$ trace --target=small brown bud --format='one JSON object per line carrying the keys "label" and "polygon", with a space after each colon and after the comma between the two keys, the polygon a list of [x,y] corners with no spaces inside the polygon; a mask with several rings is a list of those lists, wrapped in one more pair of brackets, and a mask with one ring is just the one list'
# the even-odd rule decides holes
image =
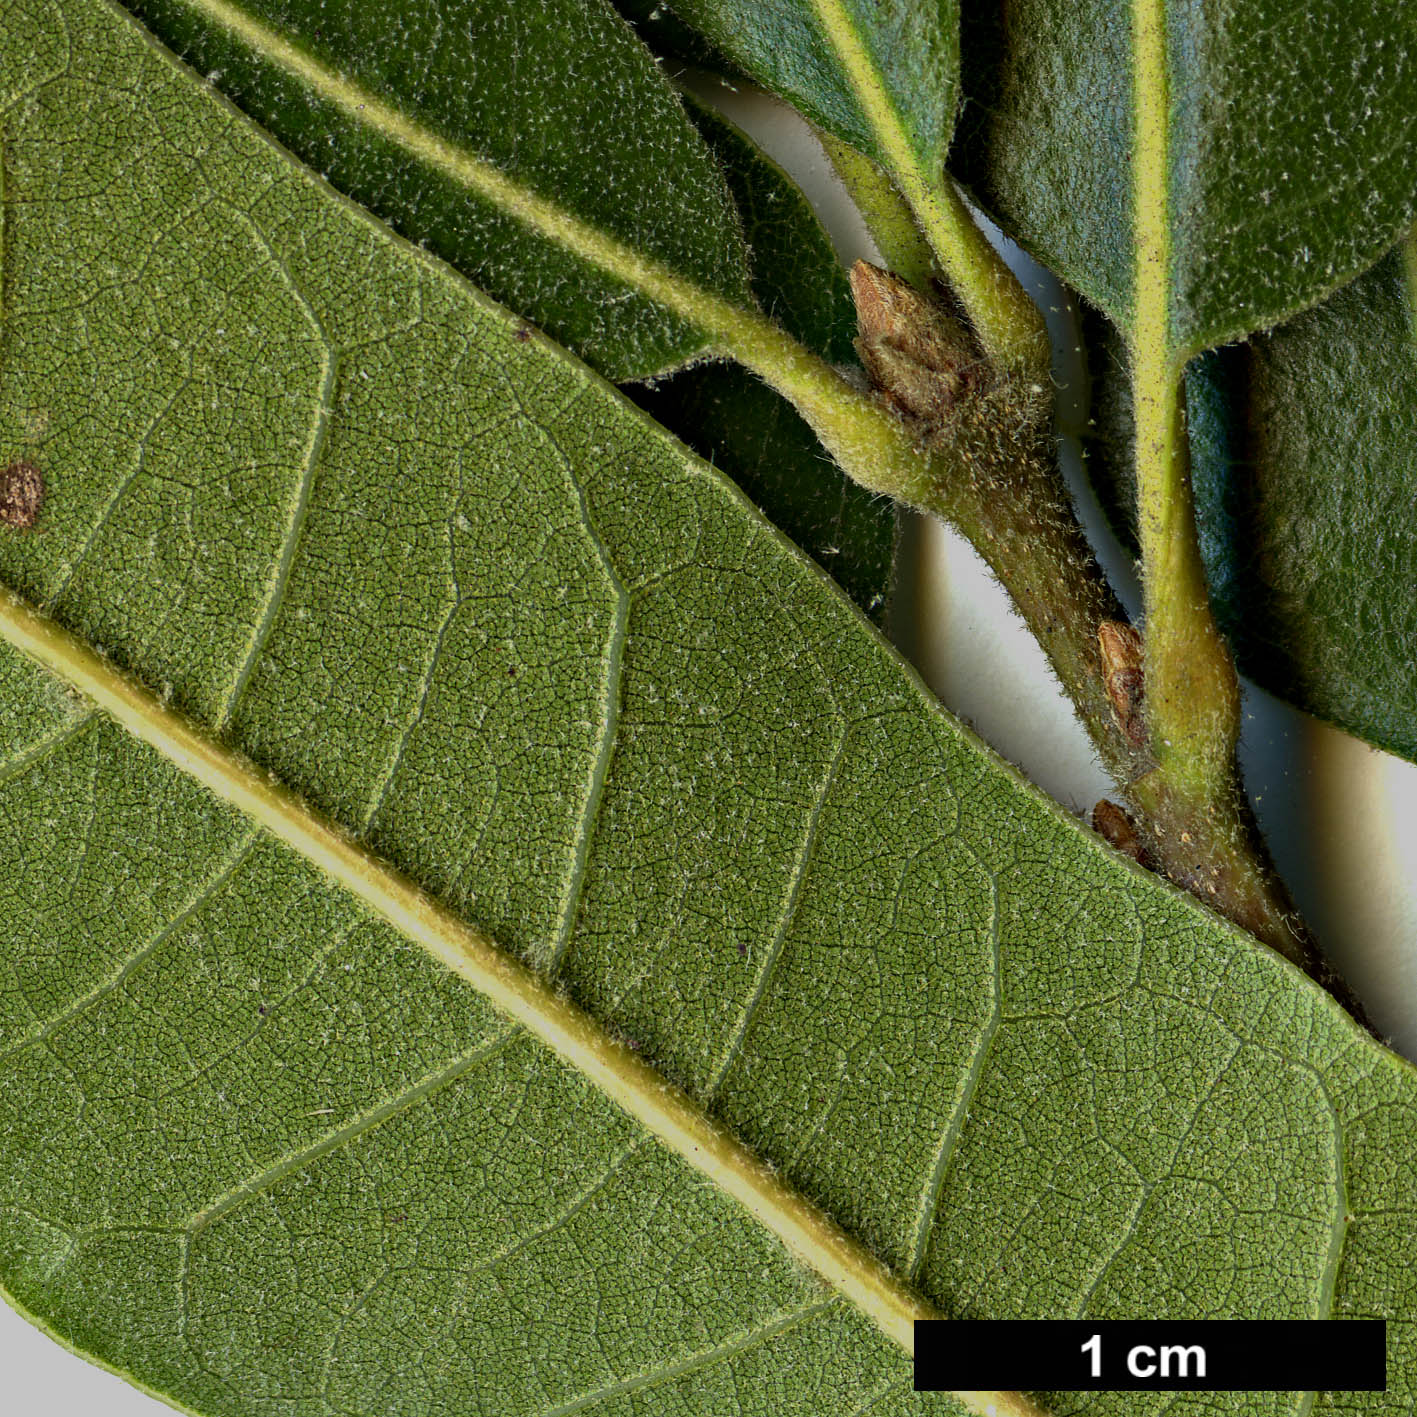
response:
{"label": "small brown bud", "polygon": [[1142,636],[1137,629],[1120,621],[1101,621],[1098,630],[1098,638],[1104,673],[1104,683],[1116,719],[1126,739],[1133,747],[1142,748],[1147,745],[1147,732],[1142,712],[1144,689]]}
{"label": "small brown bud", "polygon": [[932,424],[940,422],[961,399],[983,382],[985,368],[979,348],[968,328],[941,305],[892,273],[858,260],[849,276],[857,313],[859,333],[856,346],[873,386],[902,413]]}
{"label": "small brown bud", "polygon": [[34,528],[45,494],[44,482],[38,468],[29,462],[18,461],[0,470],[0,524],[22,530]]}
{"label": "small brown bud", "polygon": [[1136,830],[1134,821],[1122,808],[1109,800],[1103,799],[1097,802],[1092,811],[1092,828],[1117,850],[1143,865],[1149,865],[1149,856]]}

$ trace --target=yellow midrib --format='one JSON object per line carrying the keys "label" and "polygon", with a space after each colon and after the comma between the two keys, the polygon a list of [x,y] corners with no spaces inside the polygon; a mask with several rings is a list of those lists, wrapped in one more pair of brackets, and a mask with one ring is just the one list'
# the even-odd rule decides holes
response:
{"label": "yellow midrib", "polygon": [[1165,383],[1174,383],[1179,374],[1170,345],[1169,296],[1171,277],[1169,202],[1169,81],[1167,54],[1166,0],[1133,0],[1133,82],[1135,135],[1131,163],[1133,194],[1133,356],[1137,364],[1138,399]]}
{"label": "yellow midrib", "polygon": [[477,989],[505,1015],[517,1020],[663,1141],[744,1206],[908,1352],[913,1352],[913,1321],[938,1315],[868,1252],[798,1194],[696,1104],[546,982],[339,829],[318,816],[284,785],[186,720],[79,640],[9,591],[0,591],[0,636],[75,689],[132,734],[295,851]]}
{"label": "yellow midrib", "polygon": [[1048,342],[1041,313],[998,256],[968,212],[941,160],[937,171],[923,169],[907,128],[859,31],[840,0],[811,0],[818,22],[836,54],[869,128],[877,139],[885,165],[955,293],[959,296],[987,353],[1001,365],[1040,379],[1046,373]]}
{"label": "yellow midrib", "polygon": [[509,215],[574,254],[589,261],[704,330],[717,341],[728,342],[737,323],[752,314],[682,277],[519,183],[492,164],[412,120],[378,96],[322,64],[280,34],[224,0],[182,0],[185,5],[296,78],[357,123],[374,130],[424,162],[481,195]]}
{"label": "yellow midrib", "polygon": [[[520,1023],[725,1193],[733,1198],[909,1354],[914,1352],[913,1321],[940,1316],[868,1251],[796,1191],[681,1090],[669,1084],[633,1051],[539,977],[306,805],[284,785],[183,718],[65,629],[43,616],[11,591],[0,591],[0,637],[57,676],[132,734],[320,869],[324,874],[485,995],[501,1012]],[[1028,1400],[1014,1393],[963,1394],[971,1410],[1000,1417],[1045,1417]]]}
{"label": "yellow midrib", "polygon": [[1174,483],[1180,450],[1176,447],[1180,371],[1171,352],[1169,310],[1170,270],[1169,189],[1169,83],[1165,0],[1133,0],[1133,101],[1134,139],[1131,163],[1133,194],[1133,321],[1131,338],[1140,534],[1147,557],[1147,585],[1168,583],[1167,562],[1173,556],[1178,536],[1170,514],[1176,500]]}
{"label": "yellow midrib", "polygon": [[792,403],[842,468],[869,490],[918,502],[928,481],[921,455],[902,424],[867,395],[852,387],[836,370],[755,309],[733,304],[586,222],[512,178],[491,163],[418,124],[375,95],[323,65],[278,33],[224,0],[182,0],[190,9],[261,54],[344,113],[479,195],[528,228],[637,291],[707,334],[714,353],[726,354],[753,371]]}
{"label": "yellow midrib", "polygon": [[313,864],[337,884],[482,992],[501,1011],[526,1027],[646,1127],[752,1213],[905,1350],[913,1352],[912,1321],[938,1315],[861,1246],[803,1198],[689,1098],[543,980],[335,826],[320,817],[284,785],[174,712],[75,637],[7,590],[0,593],[0,637],[62,679],[132,734]]}
{"label": "yellow midrib", "polygon": [[823,32],[835,51],[868,124],[880,143],[888,168],[897,176],[914,171],[918,165],[901,118],[882,83],[877,65],[840,0],[811,0]]}

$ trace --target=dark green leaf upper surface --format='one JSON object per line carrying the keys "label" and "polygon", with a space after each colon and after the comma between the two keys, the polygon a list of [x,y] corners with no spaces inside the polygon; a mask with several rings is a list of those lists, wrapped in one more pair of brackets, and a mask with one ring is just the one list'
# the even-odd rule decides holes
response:
{"label": "dark green leaf upper surface", "polygon": [[892,108],[921,167],[938,173],[952,132],[958,93],[958,4],[953,0],[721,0],[675,0],[671,8],[698,29],[754,79],[792,103],[813,122],[889,166],[897,156],[882,148],[879,109]]}
{"label": "dark green leaf upper surface", "polygon": [[415,241],[421,242],[576,351],[612,379],[643,377],[681,364],[706,347],[703,335],[378,130],[346,114],[263,55],[262,45],[233,37],[221,16],[227,10],[268,27],[322,66],[389,104],[425,131],[472,152],[529,189],[705,289],[737,301],[747,299],[747,275],[738,225],[721,176],[650,55],[606,0],[440,0],[435,4],[391,5],[355,0],[236,0],[227,8],[196,0],[133,0],[130,7],[163,40],[333,184]]}
{"label": "dark green leaf upper surface", "polygon": [[[1375,260],[1410,220],[1417,195],[1417,20],[1412,7],[1389,0],[1164,0],[1168,69],[1171,346],[1192,353],[1266,327],[1316,301]],[[1114,0],[1011,0],[967,8],[963,51],[968,101],[954,160],[1004,226],[1125,329],[1132,320],[1135,57],[1131,40],[1131,6]]]}
{"label": "dark green leaf upper surface", "polygon": [[736,68],[701,35],[689,27],[660,0],[613,0],[616,10],[622,14],[653,52],[670,63],[672,74],[674,66],[690,65],[726,77],[740,77]]}
{"label": "dark green leaf upper surface", "polygon": [[[831,460],[792,405],[744,369],[727,363],[696,366],[665,381],[630,387],[626,392],[644,409],[735,480],[771,520],[811,554],[867,612],[879,620],[886,610],[895,544],[895,507],[851,481]],[[739,130],[705,109],[691,108],[727,175],[748,242],[754,292],[761,307],[811,349],[836,363],[854,362],[855,313],[846,276],[825,231],[798,187]]]}
{"label": "dark green leaf upper surface", "polygon": [[[1417,314],[1406,245],[1320,306],[1246,345],[1223,349],[1192,364],[1186,378],[1192,462],[1200,542],[1217,617],[1233,640],[1242,669],[1266,689],[1386,750],[1417,760],[1417,522]],[[1093,476],[1126,520],[1132,516],[1125,366],[1096,330],[1090,342],[1100,376],[1102,426],[1090,460]]]}
{"label": "dark green leaf upper surface", "polygon": [[835,364],[855,362],[856,318],[848,281],[825,228],[794,181],[741,130],[717,113],[690,99],[689,112],[721,166],[743,224],[753,291],[761,307],[799,341]]}
{"label": "dark green leaf upper surface", "polygon": [[1214,577],[1228,590],[1228,617],[1241,630],[1247,667],[1274,691],[1378,745],[1417,760],[1417,355],[1417,312],[1410,250],[1401,249],[1328,302],[1239,352],[1244,381],[1236,399],[1221,406],[1234,420],[1226,430],[1241,465],[1227,467],[1214,440],[1199,458],[1206,491],[1205,511],[1217,521],[1228,500],[1236,535],[1214,547]]}
{"label": "dark green leaf upper surface", "polygon": [[[1100,846],[942,713],[859,613],[735,491],[563,352],[319,184],[101,0],[12,0],[0,13],[0,110],[5,132],[5,360],[0,375],[0,465],[29,459],[46,481],[35,529],[0,528],[0,576],[541,969],[953,1314],[1386,1315],[1390,1319],[1387,1395],[1224,1394],[1206,1410],[1250,1417],[1403,1409],[1414,1401],[1417,1082],[1308,979]],[[911,1390],[907,1361],[710,1183],[309,863],[6,649],[0,661],[0,1270],[5,1292],[70,1343],[200,1413],[292,1417],[369,1412],[809,1417],[952,1410]],[[1160,1414],[1164,1398],[1059,1399],[1059,1412]]]}

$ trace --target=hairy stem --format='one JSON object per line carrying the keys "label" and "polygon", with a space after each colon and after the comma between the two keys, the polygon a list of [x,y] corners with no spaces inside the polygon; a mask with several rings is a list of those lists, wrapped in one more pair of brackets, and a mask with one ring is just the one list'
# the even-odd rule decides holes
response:
{"label": "hairy stem", "polygon": [[824,33],[874,135],[882,163],[944,276],[966,311],[987,356],[1000,367],[1037,379],[1046,377],[1049,345],[1040,312],[973,220],[953,180],[933,165],[922,162],[893,96],[841,0],[815,0],[818,17]]}
{"label": "hairy stem", "polygon": [[[710,292],[526,187],[471,149],[450,142],[351,80],[321,65],[292,42],[227,0],[192,0],[203,16],[387,142],[403,148],[518,223],[612,276],[703,331],[713,349],[746,365],[794,404],[844,471],[871,490],[950,515],[982,549],[1043,643],[1108,764],[1126,782],[1127,754],[1113,751],[1097,690],[1096,620],[1111,610],[1065,507],[1047,501],[1032,470],[1023,477],[1022,515],[1027,520],[1030,496],[1038,499],[1033,527],[1010,520],[990,482],[1003,463],[983,446],[952,453],[938,440],[927,448],[919,434],[879,401],[862,392],[759,312]],[[1008,373],[1027,399],[1045,391],[1041,317],[973,223],[955,188],[915,171],[898,119],[888,105],[879,112],[899,189],[961,299],[991,364]],[[1156,793],[1157,811],[1190,798],[1169,791]],[[1039,537],[1037,527],[1058,524]]]}
{"label": "hairy stem", "polygon": [[1234,766],[1239,690],[1227,651],[1212,623],[1191,518],[1180,404],[1158,402],[1138,446],[1154,455],[1160,487],[1148,567],[1149,618],[1145,637],[1130,627],[1086,540],[1055,462],[1049,388],[991,368],[969,332],[945,309],[896,276],[859,262],[851,275],[861,331],[858,348],[880,397],[914,433],[928,476],[913,478],[908,501],[949,521],[978,549],[1035,635],[1136,821],[1111,808],[1097,824],[1111,840],[1305,969],[1353,1008],[1353,1001],[1321,960],[1265,850]]}
{"label": "hairy stem", "polygon": [[1234,751],[1239,729],[1239,688],[1230,654],[1213,620],[1195,526],[1181,382],[1182,362],[1174,355],[1170,324],[1170,239],[1164,18],[1153,0],[1136,0],[1137,50],[1147,81],[1138,84],[1135,237],[1135,321],[1131,347],[1136,426],[1135,439],[1139,541],[1141,546],[1147,626],[1146,652],[1147,720],[1159,769],[1178,791],[1200,802],[1223,799],[1234,776]]}
{"label": "hairy stem", "polygon": [[926,178],[914,170],[897,173],[898,183],[941,267],[941,273],[966,310],[988,357],[1000,367],[1037,381],[1048,376],[1049,342],[1042,314],[973,219],[950,176]]}
{"label": "hairy stem", "polygon": [[1155,867],[1316,977],[1358,1014],[1354,999],[1323,961],[1269,858],[1241,783],[1235,753],[1240,727],[1239,685],[1231,653],[1214,621],[1195,522],[1181,377],[1184,363],[1171,328],[1170,77],[1165,10],[1159,0],[1131,0],[1137,73],[1133,96],[1136,128],[1132,172],[1135,255],[1131,349],[1135,418],[1135,467],[1145,609],[1139,726],[1152,767],[1125,782],[1124,793],[1142,817],[1145,855]]}
{"label": "hairy stem", "polygon": [[[1190,777],[1168,774],[1148,740],[1119,711],[1103,651],[1104,627],[1124,626],[1127,621],[1079,525],[1049,449],[1041,439],[991,476],[947,481],[932,506],[972,542],[1006,588],[1043,649],[1120,794],[1134,812],[1140,859],[1309,973],[1362,1019],[1358,1003],[1321,956],[1269,857],[1233,765],[1233,742],[1226,773],[1211,771],[1197,791]],[[1147,656],[1142,704],[1151,704],[1153,691]]]}
{"label": "hairy stem", "polygon": [[816,135],[835,171],[861,215],[880,254],[888,268],[923,292],[928,289],[937,268],[936,258],[921,234],[910,209],[887,174],[872,160],[825,130],[817,130]]}

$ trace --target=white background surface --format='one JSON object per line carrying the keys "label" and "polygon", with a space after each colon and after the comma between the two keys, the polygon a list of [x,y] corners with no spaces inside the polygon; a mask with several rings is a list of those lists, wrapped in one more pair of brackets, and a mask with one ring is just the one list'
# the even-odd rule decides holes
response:
{"label": "white background surface", "polygon": [[[1401,1051],[1417,1058],[1417,769],[1295,712],[1260,691],[1249,689],[1243,752],[1247,778],[1280,868],[1331,956]],[[916,522],[907,530],[897,601],[897,638],[947,705],[1063,804],[1082,813],[1110,788],[1081,729],[1050,677],[1041,652],[970,546],[937,523]],[[102,1412],[106,1417],[154,1417],[171,1409],[62,1349],[0,1303],[0,1412],[7,1417],[61,1417]],[[795,175],[820,208],[844,259],[873,256],[868,238],[811,136],[792,114],[760,96],[727,92],[714,85],[701,92],[751,132]],[[1011,254],[1055,326],[1062,425],[1076,429],[1086,413],[1077,402],[1078,369],[1059,289],[1016,252]],[[1137,608],[1132,570],[1084,493],[1079,504],[1130,610]],[[1076,477],[1076,447],[1065,444],[1065,462]]]}

